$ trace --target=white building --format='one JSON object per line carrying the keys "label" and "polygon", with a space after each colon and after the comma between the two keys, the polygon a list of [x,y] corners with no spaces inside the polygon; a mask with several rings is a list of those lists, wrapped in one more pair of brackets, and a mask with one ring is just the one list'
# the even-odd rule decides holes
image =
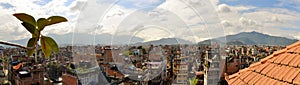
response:
{"label": "white building", "polygon": [[218,85],[218,83],[220,79],[220,56],[218,54],[211,50],[210,50],[206,52],[205,61],[205,70],[204,81],[204,85]]}

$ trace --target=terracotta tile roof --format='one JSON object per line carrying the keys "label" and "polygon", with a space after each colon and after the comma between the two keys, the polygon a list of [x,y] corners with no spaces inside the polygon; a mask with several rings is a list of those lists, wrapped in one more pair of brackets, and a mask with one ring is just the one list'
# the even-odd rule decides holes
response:
{"label": "terracotta tile roof", "polygon": [[263,59],[259,62],[252,64],[247,68],[243,69],[236,73],[228,76],[226,76],[226,81],[227,79],[229,85],[285,85],[296,84],[300,84],[300,41],[298,41],[282,50],[274,52],[273,54]]}

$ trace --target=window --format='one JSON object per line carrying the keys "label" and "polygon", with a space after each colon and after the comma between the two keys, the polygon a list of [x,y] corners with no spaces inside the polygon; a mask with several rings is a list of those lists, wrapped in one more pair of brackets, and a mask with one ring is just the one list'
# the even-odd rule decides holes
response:
{"label": "window", "polygon": [[182,80],[177,80],[178,83],[182,83]]}
{"label": "window", "polygon": [[183,69],[187,68],[187,66],[183,65],[179,66]]}

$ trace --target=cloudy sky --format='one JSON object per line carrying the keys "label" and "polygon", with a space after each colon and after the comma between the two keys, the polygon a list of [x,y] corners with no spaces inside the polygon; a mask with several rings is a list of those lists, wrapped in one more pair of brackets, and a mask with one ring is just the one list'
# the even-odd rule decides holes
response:
{"label": "cloudy sky", "polygon": [[296,39],[300,39],[300,0],[17,0],[0,0],[0,40],[16,40],[29,38],[30,34],[23,28],[18,20],[11,15],[14,13],[26,13],[32,15],[36,18],[47,17],[54,15],[65,16],[70,21],[47,27],[43,32],[44,35],[51,34],[55,34],[62,35],[74,32],[92,34],[109,34],[117,36],[128,35],[138,37],[148,41],[164,38],[170,38],[174,37],[196,42],[211,38],[243,32],[257,31],[266,34],[277,36],[281,36]]}

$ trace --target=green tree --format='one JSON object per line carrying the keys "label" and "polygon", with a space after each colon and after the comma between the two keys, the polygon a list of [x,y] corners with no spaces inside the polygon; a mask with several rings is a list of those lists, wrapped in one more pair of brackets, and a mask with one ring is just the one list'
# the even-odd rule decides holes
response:
{"label": "green tree", "polygon": [[12,15],[14,16],[22,22],[21,24],[26,28],[26,30],[30,32],[32,36],[28,41],[27,46],[27,55],[29,56],[33,55],[34,52],[38,44],[38,41],[40,41],[42,51],[46,58],[49,58],[52,52],[58,53],[59,51],[59,49],[57,43],[56,44],[55,40],[50,37],[42,35],[41,32],[46,26],[48,26],[62,22],[66,22],[67,20],[66,18],[59,16],[52,16],[46,19],[47,18],[40,18],[37,20],[35,20],[32,16],[25,13],[17,13]]}

